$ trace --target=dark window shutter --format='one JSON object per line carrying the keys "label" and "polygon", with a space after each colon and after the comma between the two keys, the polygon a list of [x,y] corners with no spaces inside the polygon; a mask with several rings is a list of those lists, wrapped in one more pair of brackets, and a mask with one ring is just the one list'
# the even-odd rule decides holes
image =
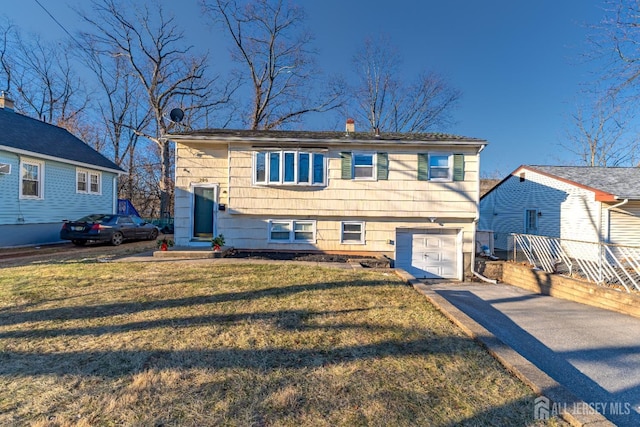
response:
{"label": "dark window shutter", "polygon": [[388,180],[388,168],[389,164],[388,157],[388,153],[377,153],[377,180]]}
{"label": "dark window shutter", "polygon": [[453,157],[453,181],[464,181],[464,154],[454,154]]}
{"label": "dark window shutter", "polygon": [[341,152],[340,155],[342,160],[341,171],[341,175],[342,179],[352,179],[352,152]]}
{"label": "dark window shutter", "polygon": [[418,153],[418,180],[423,181],[427,181],[428,179],[428,154],[426,153]]}

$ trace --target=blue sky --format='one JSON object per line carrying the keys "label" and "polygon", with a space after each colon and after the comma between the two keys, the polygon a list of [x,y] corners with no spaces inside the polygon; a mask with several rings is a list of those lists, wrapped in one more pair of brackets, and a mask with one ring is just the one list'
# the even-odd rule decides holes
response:
{"label": "blue sky", "polygon": [[[569,116],[574,111],[580,95],[581,85],[592,80],[596,65],[585,61],[587,26],[597,24],[603,17],[603,2],[598,0],[446,0],[301,0],[309,17],[308,25],[315,35],[315,43],[320,54],[318,61],[327,73],[349,73],[352,56],[365,37],[384,33],[398,49],[403,59],[401,70],[409,80],[421,70],[433,70],[446,77],[463,95],[455,116],[457,124],[445,130],[450,133],[486,139],[490,142],[481,159],[482,175],[504,176],[521,164],[567,164],[576,159],[560,146],[570,125]],[[193,37],[192,43],[202,43],[222,65],[228,61],[228,53],[201,19],[197,0],[162,1],[188,29],[188,35]],[[35,0],[3,1],[0,13],[11,20],[25,32],[36,32],[48,38],[60,38],[63,33]],[[73,7],[89,3],[70,0],[39,0],[72,34],[80,25]],[[309,125],[315,128],[332,127],[335,120],[315,116]]]}

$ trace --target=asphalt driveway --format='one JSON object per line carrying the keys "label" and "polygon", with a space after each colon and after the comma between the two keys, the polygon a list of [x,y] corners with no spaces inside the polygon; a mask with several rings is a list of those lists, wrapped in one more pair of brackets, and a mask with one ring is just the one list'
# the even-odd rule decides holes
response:
{"label": "asphalt driveway", "polygon": [[[537,294],[507,284],[467,283],[418,284],[417,288],[444,311],[461,323],[475,323],[493,335],[498,346],[503,344],[514,350],[557,383],[545,379],[543,375],[536,379],[535,373],[531,373],[531,380],[540,382],[540,392],[552,399],[548,410],[564,409],[574,412],[579,418],[586,420],[597,411],[618,426],[640,426],[640,319],[574,302]],[[565,388],[569,393],[557,392],[557,384]]]}

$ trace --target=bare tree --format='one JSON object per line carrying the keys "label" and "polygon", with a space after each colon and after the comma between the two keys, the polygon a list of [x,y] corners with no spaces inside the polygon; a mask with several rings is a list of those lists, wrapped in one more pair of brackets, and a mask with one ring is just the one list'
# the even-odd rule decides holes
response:
{"label": "bare tree", "polygon": [[78,116],[86,108],[88,101],[81,78],[74,72],[74,68],[67,53],[67,49],[62,49],[57,44],[44,41],[38,37],[34,36],[28,40],[19,37],[17,43],[16,68],[14,72],[14,78],[17,94],[16,102],[22,111],[43,121],[67,128],[73,133],[77,130],[74,125],[78,122]]}
{"label": "bare tree", "polygon": [[204,9],[215,21],[220,23],[233,41],[232,59],[243,66],[252,91],[250,105],[246,108],[247,126],[252,129],[272,129],[298,122],[306,115],[313,112],[324,112],[339,107],[342,94],[340,85],[334,82],[326,82],[324,87],[329,89],[314,97],[312,88],[320,76],[313,61],[314,52],[311,48],[312,36],[302,28],[305,17],[304,10],[283,0],[251,0],[238,2],[233,0],[201,0]]}
{"label": "bare tree", "polygon": [[2,79],[2,91],[6,92],[10,92],[11,88],[13,63],[12,65],[11,57],[13,54],[10,44],[11,40],[16,39],[15,30],[10,22],[8,22],[0,27],[0,76]]}
{"label": "bare tree", "polygon": [[395,49],[391,46],[386,38],[382,37],[377,39],[368,38],[353,59],[354,69],[358,82],[353,92],[356,96],[352,114],[369,125],[371,130],[416,133],[429,131],[438,126],[443,127],[450,124],[452,111],[462,94],[449,85],[444,78],[433,72],[422,71],[412,83],[404,82],[401,76],[401,58]]}
{"label": "bare tree", "polygon": [[638,137],[630,131],[629,124],[633,117],[632,113],[621,104],[617,104],[614,97],[604,95],[604,98],[598,99],[591,105],[578,107],[577,111],[572,116],[572,128],[567,131],[567,140],[560,145],[570,152],[577,156],[580,165],[606,167],[631,165],[635,163],[638,146]]}
{"label": "bare tree", "polygon": [[596,34],[591,40],[597,54],[605,57],[609,54],[613,54],[609,70],[605,77],[612,81],[613,92],[617,94],[626,92],[638,95],[639,91],[637,90],[640,73],[640,50],[639,46],[640,38],[640,2],[629,0],[607,0],[606,15]]}
{"label": "bare tree", "polygon": [[126,59],[133,75],[139,80],[152,120],[152,125],[142,131],[136,130],[139,134],[152,141],[158,146],[160,153],[160,212],[162,216],[168,215],[171,197],[170,190],[172,186],[171,152],[167,135],[174,125],[166,116],[172,107],[187,105],[186,110],[204,108],[226,102],[229,94],[221,93],[217,99],[212,100],[212,90],[215,80],[207,75],[207,56],[190,54],[192,47],[186,44],[183,33],[175,23],[173,17],[166,17],[161,4],[157,2],[151,7],[147,5],[140,8],[114,0],[93,0],[93,16],[86,14],[82,18],[94,28],[93,33],[84,35],[96,49],[95,55],[109,55]]}

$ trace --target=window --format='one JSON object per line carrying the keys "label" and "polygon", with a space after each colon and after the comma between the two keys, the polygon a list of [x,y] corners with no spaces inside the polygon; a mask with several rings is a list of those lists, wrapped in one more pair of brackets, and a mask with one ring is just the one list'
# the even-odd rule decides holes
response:
{"label": "window", "polygon": [[85,170],[78,169],[76,172],[76,190],[78,193],[101,194],[101,174],[97,172],[93,172]]}
{"label": "window", "polygon": [[351,179],[362,180],[388,180],[388,165],[389,167],[388,153],[380,152],[376,153],[370,152],[340,152],[341,162],[341,178],[349,180]]}
{"label": "window", "polygon": [[257,152],[255,156],[255,164],[254,166],[255,172],[254,179],[255,177],[255,182],[260,183],[266,182],[266,152]]}
{"label": "window", "polygon": [[270,229],[269,236],[271,241],[283,241],[287,242],[290,241],[291,229],[291,223],[288,221],[282,222],[276,221],[270,222]]}
{"label": "window", "polygon": [[269,222],[269,241],[273,243],[292,243],[315,242],[316,222],[309,220],[273,220]]}
{"label": "window", "polygon": [[125,225],[129,227],[132,227],[134,224],[134,222],[130,216],[120,216],[122,217],[118,217],[117,222],[120,225]]}
{"label": "window", "polygon": [[537,234],[538,228],[538,217],[539,213],[537,209],[525,209],[525,234]]}
{"label": "window", "polygon": [[431,181],[464,181],[464,155],[460,154],[438,153],[418,153],[418,180]]}
{"label": "window", "polygon": [[87,173],[84,171],[77,171],[77,185],[76,187],[78,192],[84,193],[87,192]]}
{"label": "window", "polygon": [[375,158],[374,153],[353,153],[353,175],[354,179],[375,179],[374,173],[375,169]]}
{"label": "window", "polygon": [[277,151],[271,151],[269,152],[256,152],[254,156],[254,179],[256,184],[273,185],[325,185],[325,154],[317,152]]}
{"label": "window", "polygon": [[42,164],[38,162],[25,161],[21,163],[21,179],[20,183],[21,187],[20,194],[22,198],[39,199],[43,198],[42,190],[43,174],[43,169]]}
{"label": "window", "polygon": [[450,171],[450,155],[429,155],[429,180],[451,180]]}
{"label": "window", "polygon": [[364,233],[364,222],[341,222],[341,243],[346,244],[365,244]]}
{"label": "window", "polygon": [[101,187],[100,183],[101,179],[100,178],[100,174],[95,173],[91,173],[90,176],[90,193],[98,194],[101,193]]}

